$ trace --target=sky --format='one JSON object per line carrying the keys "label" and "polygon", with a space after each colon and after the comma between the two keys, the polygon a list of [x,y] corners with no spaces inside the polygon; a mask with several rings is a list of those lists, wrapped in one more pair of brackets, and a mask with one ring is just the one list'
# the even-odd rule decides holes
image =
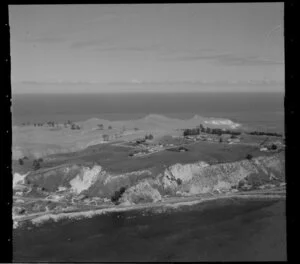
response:
{"label": "sky", "polygon": [[9,17],[11,40],[12,93],[43,92],[61,92],[64,88],[67,92],[106,91],[112,88],[117,92],[130,89],[142,91],[164,90],[169,91],[180,89],[184,86],[188,90],[205,90],[209,86],[213,91],[226,90],[238,91],[240,85],[246,84],[260,91],[272,91],[283,89],[284,77],[284,60],[283,3],[222,3],[208,4],[200,3],[196,4],[162,4],[68,5],[18,5],[9,7]]}

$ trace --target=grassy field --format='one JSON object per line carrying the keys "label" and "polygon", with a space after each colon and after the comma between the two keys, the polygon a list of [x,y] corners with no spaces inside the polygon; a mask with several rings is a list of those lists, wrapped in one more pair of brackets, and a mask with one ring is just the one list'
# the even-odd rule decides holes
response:
{"label": "grassy field", "polygon": [[[254,157],[264,155],[271,155],[268,153],[259,151],[258,147],[246,146],[241,144],[231,145],[220,143],[203,142],[201,141],[187,146],[188,152],[176,152],[165,150],[143,157],[129,157],[128,155],[132,152],[132,148],[128,148],[120,146],[116,146],[109,144],[103,144],[92,146],[84,150],[72,153],[51,155],[41,163],[41,168],[48,168],[60,165],[65,163],[88,164],[96,163],[100,165],[106,170],[113,173],[122,173],[146,169],[155,168],[159,170],[164,167],[179,163],[183,164],[204,161],[209,163],[226,162],[230,162],[240,160],[245,158],[247,154],[251,154]],[[15,170],[19,172],[21,170],[25,171],[32,168],[32,159],[24,162],[23,166],[18,165],[15,161]]]}

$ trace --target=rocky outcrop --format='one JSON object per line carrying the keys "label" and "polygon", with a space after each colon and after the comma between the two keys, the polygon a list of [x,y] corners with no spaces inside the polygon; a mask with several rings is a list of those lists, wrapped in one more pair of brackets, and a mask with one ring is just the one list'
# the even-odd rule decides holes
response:
{"label": "rocky outcrop", "polygon": [[163,174],[158,177],[161,178],[161,182],[164,189],[167,193],[174,193],[178,187],[178,185],[183,184],[190,182],[193,178],[198,177],[200,172],[201,174],[202,169],[210,165],[206,163],[201,161],[201,162],[191,164],[187,164],[183,165],[178,163],[178,164],[173,165],[166,169]]}
{"label": "rocky outcrop", "polygon": [[49,192],[64,191],[72,195],[76,195],[83,194],[90,197],[100,197],[109,199],[121,188],[127,189],[122,195],[120,202],[129,204],[147,202],[155,202],[160,200],[163,195],[181,195],[185,196],[215,192],[225,192],[233,189],[257,187],[268,184],[280,183],[285,181],[285,161],[283,152],[272,156],[265,156],[228,163],[210,165],[204,162],[200,162],[189,164],[175,164],[161,171],[154,174],[152,170],[144,170],[116,175],[114,175],[106,171],[99,165],[88,166],[84,165],[68,164],[54,168],[41,170],[23,176],[15,175],[14,180],[14,184],[22,182],[45,189]]}
{"label": "rocky outcrop", "polygon": [[146,203],[154,203],[160,201],[162,197],[161,196],[160,192],[152,186],[151,185],[148,180],[144,180],[126,190],[121,199],[120,200],[121,203],[129,205],[133,204]]}

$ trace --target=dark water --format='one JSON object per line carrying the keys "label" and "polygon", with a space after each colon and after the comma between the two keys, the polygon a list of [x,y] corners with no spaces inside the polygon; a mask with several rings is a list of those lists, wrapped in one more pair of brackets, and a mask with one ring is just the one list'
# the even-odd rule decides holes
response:
{"label": "dark water", "polygon": [[271,131],[283,131],[284,127],[284,95],[281,93],[172,93],[167,94],[149,93],[129,93],[127,94],[84,94],[36,95],[14,95],[12,100],[13,124],[18,124],[25,122],[65,121],[69,119],[73,121],[82,121],[92,117],[102,118],[110,120],[121,120],[141,118],[151,113],[156,114],[160,114],[176,118],[190,118],[196,114],[208,117],[219,117],[228,118],[236,122],[245,124],[249,126]]}
{"label": "dark water", "polygon": [[63,220],[57,223],[47,223],[31,229],[24,227],[15,231],[14,238],[14,261],[140,261],[201,261],[286,260],[285,201],[278,201],[244,200],[232,199],[226,200],[213,201],[203,204],[183,207],[179,210],[166,211],[162,213],[143,210],[109,214],[82,220]]}

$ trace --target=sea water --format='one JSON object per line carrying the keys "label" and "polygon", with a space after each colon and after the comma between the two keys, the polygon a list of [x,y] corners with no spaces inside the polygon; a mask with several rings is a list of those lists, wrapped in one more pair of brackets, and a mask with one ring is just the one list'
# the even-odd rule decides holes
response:
{"label": "sea water", "polygon": [[38,226],[27,225],[14,230],[13,249],[13,260],[18,262],[45,261],[70,261],[95,262],[118,261],[231,261],[286,260],[285,200],[267,200],[223,199],[191,206],[184,206],[176,209],[154,210],[147,209],[131,211],[109,213],[88,219],[75,220],[68,219],[57,222],[48,222]]}
{"label": "sea water", "polygon": [[72,94],[16,94],[12,96],[12,120],[14,125],[19,125],[24,122],[45,122],[49,121],[64,122],[68,120],[77,121],[84,121],[90,118],[100,118],[110,120],[127,120],[141,118],[149,114],[159,114],[174,118],[185,119],[191,118],[195,115],[207,117],[226,118],[254,129],[284,132],[284,93],[181,93],[142,93]]}

